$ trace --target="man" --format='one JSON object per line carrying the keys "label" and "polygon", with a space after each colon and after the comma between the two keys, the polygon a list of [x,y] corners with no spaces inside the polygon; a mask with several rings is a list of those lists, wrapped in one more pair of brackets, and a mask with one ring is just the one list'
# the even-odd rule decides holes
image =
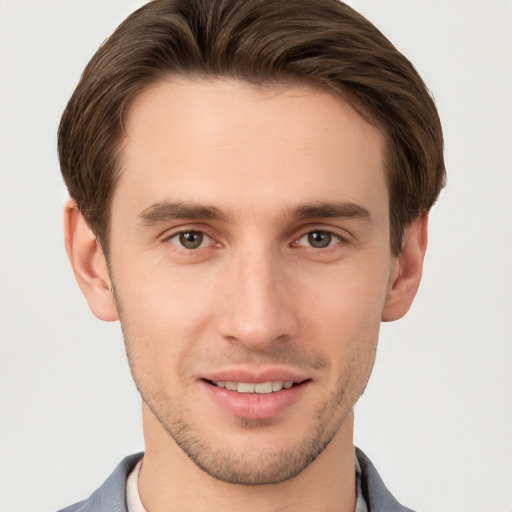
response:
{"label": "man", "polygon": [[102,320],[121,322],[131,371],[143,401],[145,453],[126,458],[102,486],[86,501],[65,509],[85,511],[312,510],[361,511],[404,510],[387,490],[364,453],[353,448],[353,406],[365,388],[374,360],[380,322],[399,319],[408,311],[419,285],[427,240],[427,215],[445,181],[441,127],[433,101],[413,66],[369,22],[338,0],[154,0],[130,16],[100,48],[88,65],[62,117],[58,140],[61,169],[71,197],[65,208],[66,247],[76,277],[93,313]]}

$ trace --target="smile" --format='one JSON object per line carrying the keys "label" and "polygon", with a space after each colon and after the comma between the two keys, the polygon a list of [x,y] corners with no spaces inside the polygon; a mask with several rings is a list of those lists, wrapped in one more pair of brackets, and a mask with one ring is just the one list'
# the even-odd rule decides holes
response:
{"label": "smile", "polygon": [[[270,418],[275,417],[290,407],[306,394],[312,383],[310,378],[305,378],[288,371],[268,371],[266,376],[257,376],[253,373],[231,371],[229,377],[227,372],[222,376],[211,376],[201,379],[203,388],[214,403],[231,416],[253,420]],[[282,376],[273,376],[268,373],[281,373]]]}
{"label": "smile", "polygon": [[217,382],[212,381],[212,384],[220,388],[224,388],[231,391],[235,391],[239,393],[258,394],[267,394],[280,391],[284,389],[290,389],[295,383],[291,381],[270,381],[258,383],[234,382],[217,381]]}

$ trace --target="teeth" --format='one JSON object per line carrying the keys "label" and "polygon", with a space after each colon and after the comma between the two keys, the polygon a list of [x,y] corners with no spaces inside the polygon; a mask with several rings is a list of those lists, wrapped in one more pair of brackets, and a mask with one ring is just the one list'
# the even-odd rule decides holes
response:
{"label": "teeth", "polygon": [[238,383],[237,388],[237,392],[242,393],[254,393],[255,391],[255,384],[249,383]]}
{"label": "teeth", "polygon": [[279,391],[283,389],[284,383],[282,382],[272,382],[272,391]]}
{"label": "teeth", "polygon": [[257,393],[264,394],[271,393],[273,389],[273,383],[271,382],[267,382],[263,383],[259,383],[254,386],[254,391]]}
{"label": "teeth", "polygon": [[288,389],[292,387],[294,383],[291,381],[269,381],[255,384],[253,383],[219,381],[213,383],[218,387],[223,388],[241,393],[258,394],[266,394],[279,391],[283,389]]}

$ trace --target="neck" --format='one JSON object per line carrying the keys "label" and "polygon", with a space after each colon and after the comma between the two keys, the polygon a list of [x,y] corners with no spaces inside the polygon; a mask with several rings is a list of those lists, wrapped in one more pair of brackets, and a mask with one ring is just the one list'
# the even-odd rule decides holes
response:
{"label": "neck", "polygon": [[145,455],[139,477],[139,491],[142,502],[147,511],[164,510],[226,512],[242,510],[249,512],[326,511],[354,512],[356,499],[355,488],[354,451],[352,442],[353,426],[353,413],[349,415],[330,443],[318,457],[298,475],[283,482],[269,485],[239,485],[227,483],[214,478],[203,471],[191,460],[165,431],[144,403],[143,408],[144,434],[146,445]]}

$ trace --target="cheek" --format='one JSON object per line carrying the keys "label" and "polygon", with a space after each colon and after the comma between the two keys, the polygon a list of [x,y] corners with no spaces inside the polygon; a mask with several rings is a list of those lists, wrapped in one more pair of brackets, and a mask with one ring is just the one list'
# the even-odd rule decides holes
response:
{"label": "cheek", "polygon": [[391,266],[390,259],[371,257],[365,258],[361,257],[342,262],[338,265],[326,266],[319,266],[311,271],[298,273],[300,277],[298,287],[295,291],[295,296],[299,297],[299,301],[307,301],[307,310],[314,310],[317,318],[324,318],[326,323],[338,323],[342,325],[355,327],[360,324],[361,328],[367,326],[369,330],[373,330],[380,325],[380,319],[388,290]]}
{"label": "cheek", "polygon": [[333,361],[337,361],[338,367],[350,364],[360,364],[371,369],[375,353],[379,332],[382,312],[388,288],[388,280],[387,273],[383,271],[385,264],[379,265],[379,262],[374,260],[374,266],[367,266],[362,262],[341,268],[334,272],[317,273],[314,280],[309,280],[309,287],[303,280],[302,289],[309,289],[309,293],[303,293],[301,297],[308,297],[307,303],[303,304],[303,317],[308,320],[308,332],[305,339],[314,339],[316,344],[323,344],[322,349],[329,352]]}
{"label": "cheek", "polygon": [[215,297],[215,291],[213,285],[203,281],[199,283],[190,276],[167,271],[137,273],[130,279],[125,279],[120,270],[117,277],[113,275],[120,308],[120,317],[131,364],[148,373],[166,375],[166,379],[172,378],[171,373],[176,376],[176,371],[170,371],[169,362],[181,372],[186,365],[184,359],[187,353],[198,345],[206,330],[211,329],[211,319]]}
{"label": "cheek", "polygon": [[326,307],[323,311],[319,311],[313,328],[315,343],[322,344],[321,350],[325,351],[328,355],[339,373],[344,374],[348,372],[353,373],[350,368],[358,368],[357,374],[364,375],[370,372],[374,360],[380,328],[380,315],[378,308],[374,308],[374,314],[370,308],[361,308],[353,301],[345,304],[339,303],[335,306]]}
{"label": "cheek", "polygon": [[193,266],[185,269],[162,263],[152,264],[141,260],[134,263],[128,268],[119,267],[119,272],[114,275],[116,286],[125,312],[130,312],[130,319],[140,325],[145,325],[149,329],[168,329],[174,326],[182,326],[187,330],[194,325],[215,298],[215,283],[197,267]]}
{"label": "cheek", "polygon": [[323,345],[318,347],[332,363],[332,371],[325,375],[325,389],[332,389],[332,395],[336,403],[355,404],[365,389],[373,367],[375,359],[380,326],[380,310],[376,303],[368,304],[367,300],[363,301],[353,294],[348,299],[342,298],[336,303],[324,304],[324,309],[318,312],[316,325],[313,329],[316,343]]}

